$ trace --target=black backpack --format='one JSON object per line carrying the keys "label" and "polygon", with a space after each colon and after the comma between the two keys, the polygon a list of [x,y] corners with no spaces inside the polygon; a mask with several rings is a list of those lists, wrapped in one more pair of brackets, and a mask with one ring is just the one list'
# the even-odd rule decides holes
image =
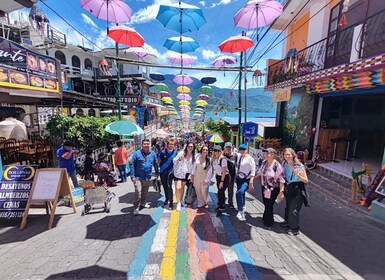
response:
{"label": "black backpack", "polygon": [[[233,178],[235,178],[236,170],[236,165],[235,165],[238,159],[238,157],[237,153],[234,153],[233,157],[234,159],[234,161],[230,160],[230,157],[223,155],[226,157],[227,161],[227,168],[229,172],[229,175]],[[223,157],[221,159],[219,165],[221,166]]]}

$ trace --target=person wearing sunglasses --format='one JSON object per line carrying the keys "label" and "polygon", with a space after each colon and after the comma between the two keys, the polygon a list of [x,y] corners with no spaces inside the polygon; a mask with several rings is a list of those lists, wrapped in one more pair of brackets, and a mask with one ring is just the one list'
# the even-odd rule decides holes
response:
{"label": "person wearing sunglasses", "polygon": [[247,145],[241,144],[238,148],[240,155],[236,163],[237,165],[236,170],[236,177],[235,179],[237,187],[236,195],[237,205],[237,211],[238,209],[237,218],[241,221],[245,221],[245,216],[244,212],[245,210],[245,194],[248,189],[254,189],[254,180],[256,168],[255,167],[255,161],[253,157],[247,153]]}
{"label": "person wearing sunglasses", "polygon": [[[195,167],[195,146],[193,142],[187,142],[187,143],[183,151],[179,152],[177,156],[173,159],[174,169],[175,192],[177,205],[176,208],[177,211],[181,211],[182,201],[186,184],[189,179],[190,174]],[[191,179],[193,180],[193,175]]]}
{"label": "person wearing sunglasses", "polygon": [[192,173],[193,179],[193,184],[196,192],[197,198],[198,208],[208,207],[208,190],[207,185],[205,182],[206,177],[210,167],[210,159],[208,155],[209,150],[207,145],[202,145],[200,154],[196,157],[195,166]]}

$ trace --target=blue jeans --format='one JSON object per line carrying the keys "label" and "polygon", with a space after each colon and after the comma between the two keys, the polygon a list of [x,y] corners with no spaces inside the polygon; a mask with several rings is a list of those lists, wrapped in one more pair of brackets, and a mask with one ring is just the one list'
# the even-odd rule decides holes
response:
{"label": "blue jeans", "polygon": [[78,183],[76,174],[76,170],[75,170],[71,172],[68,172],[69,175],[72,181],[75,188],[80,188],[79,184]]}
{"label": "blue jeans", "polygon": [[243,211],[244,210],[245,202],[245,194],[248,189],[249,181],[249,179],[244,180],[238,179],[236,179],[237,189],[236,196],[237,204],[237,208],[239,212]]}
{"label": "blue jeans", "polygon": [[122,182],[126,182],[127,181],[126,166],[127,165],[118,165],[117,167],[119,171],[121,179],[122,179]]}

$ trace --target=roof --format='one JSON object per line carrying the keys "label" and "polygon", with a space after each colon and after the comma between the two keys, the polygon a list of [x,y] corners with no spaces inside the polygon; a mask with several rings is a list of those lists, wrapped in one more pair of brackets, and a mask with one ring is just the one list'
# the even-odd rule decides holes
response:
{"label": "roof", "polygon": [[[268,127],[275,126],[276,120],[276,118],[272,118],[266,117],[268,118],[247,118],[247,122],[251,122],[255,123],[259,125],[267,126]],[[238,125],[238,118],[236,117],[221,117],[220,119],[226,122],[231,125]],[[243,115],[242,117],[242,124],[243,122]]]}

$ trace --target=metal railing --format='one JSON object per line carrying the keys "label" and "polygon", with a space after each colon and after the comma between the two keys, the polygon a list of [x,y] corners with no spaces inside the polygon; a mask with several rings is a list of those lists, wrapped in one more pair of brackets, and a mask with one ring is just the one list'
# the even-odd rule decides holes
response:
{"label": "metal railing", "polygon": [[271,85],[328,68],[338,65],[352,62],[380,54],[385,52],[385,10],[384,10],[352,26],[339,30],[334,34],[315,43],[302,50],[298,51],[294,49],[289,50],[286,58],[275,63],[269,67],[267,78],[267,86]]}
{"label": "metal railing", "polygon": [[57,29],[48,24],[47,25],[46,38],[52,41],[52,43],[60,45],[66,46],[67,42],[66,39],[66,35]]}

